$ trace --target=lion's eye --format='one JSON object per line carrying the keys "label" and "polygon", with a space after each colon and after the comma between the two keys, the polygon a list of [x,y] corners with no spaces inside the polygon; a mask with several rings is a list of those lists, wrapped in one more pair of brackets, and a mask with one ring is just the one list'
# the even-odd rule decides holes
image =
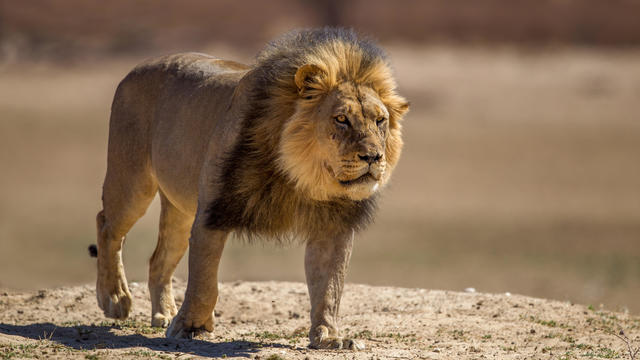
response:
{"label": "lion's eye", "polygon": [[350,125],[348,118],[344,115],[337,115],[339,116],[335,116],[334,119],[336,122],[342,125]]}
{"label": "lion's eye", "polygon": [[377,126],[381,126],[385,121],[386,119],[385,117],[381,117],[376,120],[376,121]]}

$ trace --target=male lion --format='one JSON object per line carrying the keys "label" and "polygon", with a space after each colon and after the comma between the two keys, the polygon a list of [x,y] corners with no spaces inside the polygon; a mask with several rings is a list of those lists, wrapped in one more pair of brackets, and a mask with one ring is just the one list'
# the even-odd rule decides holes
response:
{"label": "male lion", "polygon": [[[317,348],[359,348],[361,344],[339,337],[337,314],[355,231],[371,221],[376,195],[386,183],[401,154],[401,119],[409,104],[396,93],[388,61],[382,50],[369,41],[358,38],[352,31],[329,28],[292,32],[269,44],[258,56],[254,67],[195,53],[177,54],[148,61],[133,69],[119,85],[112,106],[109,134],[107,173],[103,188],[103,210],[97,214],[98,250],[97,300],[106,317],[127,318],[132,303],[120,255],[125,234],[145,212],[157,191],[161,200],[159,240],[150,261],[149,280],[153,326],[168,326],[167,337],[186,338],[213,330],[213,311],[218,297],[217,270],[225,242],[231,232],[249,239],[301,239],[306,243],[305,270],[311,303],[310,347]],[[171,282],[173,271],[189,245],[190,249],[188,284],[183,305],[177,313]]]}

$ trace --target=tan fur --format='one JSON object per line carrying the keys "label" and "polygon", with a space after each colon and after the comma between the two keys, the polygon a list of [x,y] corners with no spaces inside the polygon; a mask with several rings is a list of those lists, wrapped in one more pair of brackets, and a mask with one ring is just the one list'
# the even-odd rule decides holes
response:
{"label": "tan fur", "polygon": [[[174,315],[166,334],[170,337],[190,337],[202,331],[213,331],[213,311],[217,298],[217,267],[229,232],[268,237],[303,236],[306,243],[305,267],[312,307],[311,312],[310,347],[359,348],[355,341],[341,338],[337,326],[337,312],[355,231],[369,222],[374,205],[373,195],[386,184],[398,160],[402,146],[400,119],[409,106],[397,93],[387,61],[372,48],[340,30],[325,29],[298,33],[266,47],[254,68],[200,54],[179,54],[151,60],[138,66],[121,82],[115,95],[110,124],[107,174],[103,189],[103,209],[98,215],[98,302],[107,317],[127,318],[132,303],[121,261],[122,240],[132,225],[142,216],[155,193],[160,192],[162,208],[158,243],[151,260],[149,278],[153,326],[167,326]],[[189,282],[183,305],[177,315],[171,287],[172,274],[189,243]],[[298,44],[312,44],[292,54],[288,52]]]}

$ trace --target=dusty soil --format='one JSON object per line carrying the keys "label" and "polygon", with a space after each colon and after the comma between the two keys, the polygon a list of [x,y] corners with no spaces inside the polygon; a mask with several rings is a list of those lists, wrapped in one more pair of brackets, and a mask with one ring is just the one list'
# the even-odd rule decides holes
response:
{"label": "dusty soil", "polygon": [[[585,306],[508,294],[464,293],[432,290],[382,287],[347,284],[341,310],[342,332],[364,340],[367,350],[359,352],[311,350],[307,348],[308,297],[305,284],[286,282],[236,282],[221,284],[217,308],[215,333],[210,339],[174,340],[165,339],[163,329],[149,327],[150,304],[145,283],[131,283],[134,305],[130,319],[125,321],[115,321],[104,318],[96,304],[94,287],[89,285],[27,292],[0,292],[0,358],[113,358],[130,359],[151,358],[174,359],[213,357],[271,359],[325,359],[329,358],[362,359],[388,358],[415,359],[547,359],[630,358],[627,344],[616,335],[623,329],[632,347],[640,345],[640,318]],[[177,295],[184,293],[185,283],[178,280],[175,285]]]}

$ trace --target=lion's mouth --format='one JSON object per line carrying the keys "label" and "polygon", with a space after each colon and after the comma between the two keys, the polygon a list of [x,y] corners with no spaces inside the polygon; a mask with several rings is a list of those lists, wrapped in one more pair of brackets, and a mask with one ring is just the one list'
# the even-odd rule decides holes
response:
{"label": "lion's mouth", "polygon": [[377,181],[377,179],[369,172],[368,172],[355,179],[347,180],[341,180],[339,181],[341,185],[346,186],[350,186],[372,181]]}

